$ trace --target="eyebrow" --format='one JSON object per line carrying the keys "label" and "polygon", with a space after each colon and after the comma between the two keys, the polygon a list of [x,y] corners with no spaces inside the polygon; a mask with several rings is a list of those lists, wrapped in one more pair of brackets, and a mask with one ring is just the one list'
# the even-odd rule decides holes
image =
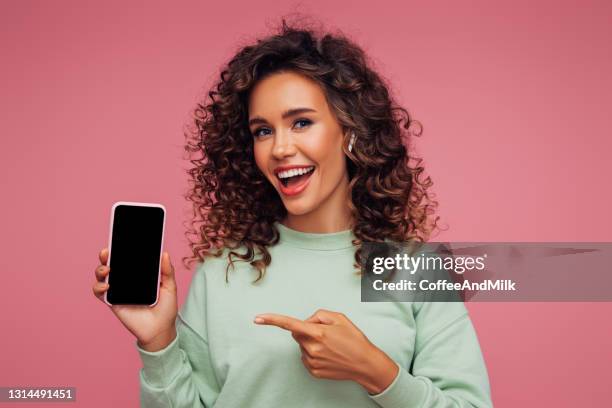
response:
{"label": "eyebrow", "polygon": [[[286,111],[282,113],[282,119],[308,112],[315,112],[317,111],[311,108],[294,108]],[[266,120],[260,117],[256,116],[256,117],[251,118],[248,123],[249,126],[256,124],[266,124],[267,122]]]}

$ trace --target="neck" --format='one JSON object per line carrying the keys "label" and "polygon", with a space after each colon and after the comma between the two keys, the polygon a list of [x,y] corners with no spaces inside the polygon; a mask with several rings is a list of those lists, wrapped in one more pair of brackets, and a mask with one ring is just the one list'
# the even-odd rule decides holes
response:
{"label": "neck", "polygon": [[313,233],[333,233],[347,230],[352,228],[353,220],[348,203],[350,199],[348,195],[348,178],[345,173],[339,184],[329,196],[314,210],[305,214],[288,214],[282,224],[289,228],[302,232]]}

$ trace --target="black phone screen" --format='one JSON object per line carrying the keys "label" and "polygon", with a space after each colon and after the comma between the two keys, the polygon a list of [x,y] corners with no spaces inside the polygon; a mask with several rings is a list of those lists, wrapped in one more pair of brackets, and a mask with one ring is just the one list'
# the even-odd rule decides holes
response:
{"label": "black phone screen", "polygon": [[109,288],[107,292],[107,300],[111,304],[151,305],[156,302],[162,243],[165,212],[163,208],[121,204],[116,206],[114,211],[110,252],[110,271],[108,277]]}

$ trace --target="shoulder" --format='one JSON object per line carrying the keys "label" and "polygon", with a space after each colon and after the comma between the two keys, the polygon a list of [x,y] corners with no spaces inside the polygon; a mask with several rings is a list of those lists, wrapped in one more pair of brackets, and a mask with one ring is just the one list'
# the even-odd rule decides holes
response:
{"label": "shoulder", "polygon": [[179,316],[182,321],[196,332],[206,339],[206,335],[205,314],[207,298],[211,290],[217,287],[222,286],[225,281],[225,275],[228,262],[229,249],[224,249],[219,256],[207,255],[195,265],[185,300],[179,312]]}
{"label": "shoulder", "polygon": [[207,286],[219,275],[224,276],[228,262],[228,255],[231,250],[224,248],[219,256],[211,254],[206,255],[196,263],[193,274],[192,275],[187,298],[187,303],[194,303],[198,304],[199,302],[193,300],[203,296],[206,292]]}

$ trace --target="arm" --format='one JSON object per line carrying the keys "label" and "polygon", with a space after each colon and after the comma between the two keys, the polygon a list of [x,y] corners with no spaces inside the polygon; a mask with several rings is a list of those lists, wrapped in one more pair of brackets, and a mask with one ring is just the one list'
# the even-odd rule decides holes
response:
{"label": "arm", "polygon": [[[200,268],[195,272],[186,301],[176,319],[176,337],[166,348],[153,352],[143,350],[136,341],[136,347],[142,360],[143,366],[139,373],[140,383],[140,399],[142,407],[153,408],[182,408],[211,407],[219,394],[220,390],[211,361],[208,344],[206,340],[204,303],[205,289],[205,279],[204,270]],[[203,323],[190,325],[190,321]]]}
{"label": "arm", "polygon": [[417,330],[414,355],[410,371],[400,366],[398,374],[389,387],[380,394],[369,396],[383,408],[415,407],[430,408],[461,408],[466,407],[479,408],[492,407],[489,382],[487,371],[476,334],[466,309],[462,302],[426,302],[413,305],[413,309]]}

